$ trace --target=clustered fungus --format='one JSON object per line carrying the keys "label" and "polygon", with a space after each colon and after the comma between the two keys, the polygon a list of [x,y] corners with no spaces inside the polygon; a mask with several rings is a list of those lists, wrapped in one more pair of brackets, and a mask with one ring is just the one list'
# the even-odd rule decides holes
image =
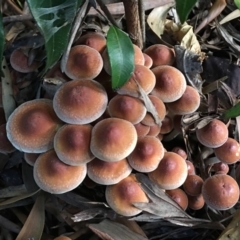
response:
{"label": "clustered fungus", "polygon": [[[143,51],[134,44],[134,59],[135,67],[133,73],[125,84],[114,92],[107,87],[111,76],[110,64],[106,46],[106,39],[102,34],[94,33],[87,33],[77,40],[71,50],[66,65],[66,72],[62,73],[58,63],[55,68],[57,73],[49,73],[51,77],[56,75],[62,77],[66,80],[56,91],[52,99],[39,99],[28,101],[18,106],[10,116],[6,123],[5,119],[0,119],[0,152],[7,154],[17,149],[23,152],[25,161],[33,167],[34,178],[38,186],[45,191],[54,194],[61,194],[75,189],[86,179],[94,185],[100,184],[105,186],[105,195],[108,205],[117,213],[124,216],[133,216],[143,212],[133,205],[138,202],[148,203],[150,200],[142,188],[136,177],[135,173],[139,172],[147,175],[152,182],[162,189],[184,210],[189,208],[195,210],[201,209],[205,204],[217,210],[229,209],[236,204],[239,198],[239,187],[235,179],[228,175],[229,165],[235,163],[239,160],[240,146],[238,142],[229,136],[228,127],[221,119],[213,119],[196,130],[195,137],[203,147],[211,149],[217,160],[213,165],[208,178],[203,178],[198,175],[199,170],[196,166],[188,151],[182,147],[176,146],[169,151],[165,149],[164,136],[169,133],[182,131],[182,116],[199,111],[201,97],[198,91],[188,84],[183,73],[174,66],[175,60],[174,50],[164,45],[156,44],[147,48]],[[154,115],[141,96],[140,87],[146,95],[161,123],[157,123]],[[18,49],[11,57],[11,64],[14,69],[14,56],[21,53]],[[33,72],[37,68],[29,66]],[[63,236],[55,239],[68,239]],[[21,57],[26,61],[26,56]]]}

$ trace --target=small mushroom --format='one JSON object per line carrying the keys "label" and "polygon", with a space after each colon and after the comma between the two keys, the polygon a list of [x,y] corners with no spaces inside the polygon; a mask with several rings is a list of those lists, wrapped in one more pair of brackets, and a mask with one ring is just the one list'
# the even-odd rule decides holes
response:
{"label": "small mushroom", "polygon": [[119,182],[123,179],[130,175],[132,171],[132,169],[127,160],[128,159],[123,159],[119,161],[113,162],[107,162],[96,158],[87,164],[87,173],[89,178],[95,182],[99,184],[106,185],[110,185],[115,184]]}
{"label": "small mushroom", "polygon": [[193,210],[198,210],[202,209],[205,203],[204,199],[202,194],[201,194],[197,196],[193,196],[187,195],[188,199],[188,207]]}
{"label": "small mushroom", "polygon": [[63,121],[70,124],[87,124],[92,122],[98,119],[106,110],[108,101],[108,97],[106,92],[103,86],[99,83],[93,80],[72,80],[62,85],[57,91],[53,99],[53,107],[58,117]]}
{"label": "small mushroom", "polygon": [[202,189],[202,194],[205,201],[207,205],[214,209],[219,210],[226,210],[231,208],[238,202],[239,198],[239,187],[235,179],[228,175],[224,174],[217,174],[210,177],[205,180]]}
{"label": "small mushroom", "polygon": [[165,153],[156,170],[153,171],[148,173],[149,178],[154,182],[160,186],[160,188],[167,190],[171,190],[180,187],[185,181],[187,177],[188,172],[187,169],[187,165],[185,161],[182,157],[175,153],[171,152],[165,152]]}
{"label": "small mushroom", "polygon": [[134,216],[142,212],[143,211],[139,209],[134,206],[133,207],[133,203],[140,202],[145,202],[145,203],[149,202],[149,201],[146,195],[142,189],[134,174],[132,174],[120,181],[119,183],[112,185],[107,186],[105,194],[108,205],[117,213],[124,216]]}
{"label": "small mushroom", "polygon": [[54,111],[53,106],[52,100],[44,99],[36,99],[24,103],[14,110],[8,119],[6,127],[7,131],[7,136],[9,140],[15,148],[19,150],[24,152],[35,153],[39,153],[47,151],[53,147],[53,140],[54,136],[58,129],[62,124],[62,122],[57,116]]}
{"label": "small mushroom", "polygon": [[186,210],[188,206],[188,198],[186,194],[182,189],[178,188],[176,189],[170,190],[166,190],[166,194],[168,194],[172,199],[173,200],[184,210]]}
{"label": "small mushroom", "polygon": [[143,124],[141,122],[139,123],[134,125],[135,128],[137,132],[138,137],[142,137],[146,136],[149,132],[150,130],[150,126],[147,126]]}
{"label": "small mushroom", "polygon": [[134,150],[133,151],[127,158],[131,167],[137,171],[142,172],[150,172],[154,170],[158,167],[159,162],[160,162],[164,155],[164,148],[161,142],[156,137],[150,136],[144,136],[146,137],[138,138],[137,144]]}
{"label": "small mushroom", "polygon": [[59,159],[65,163],[71,165],[76,166],[90,162],[94,157],[94,156],[90,150],[90,143],[92,128],[91,124],[77,125],[66,124],[60,128],[57,132],[54,138],[54,148]]}
{"label": "small mushroom", "polygon": [[35,181],[40,188],[47,192],[54,194],[61,194],[72,190],[79,186],[82,182],[86,176],[87,172],[87,168],[86,163],[78,166],[71,166],[64,163],[58,158],[54,150],[50,150],[44,153],[43,153],[38,157],[36,162],[35,162],[33,171],[34,173],[34,177]]}
{"label": "small mushroom", "polygon": [[201,128],[196,130],[196,135],[199,142],[203,145],[210,148],[216,148],[221,146],[222,145],[227,141],[228,137],[228,129],[226,125],[221,121],[217,119],[213,119],[213,120],[208,123],[208,124]]}
{"label": "small mushroom", "polygon": [[24,153],[24,158],[27,163],[31,166],[34,166],[35,163],[40,154],[41,153]]}
{"label": "small mushroom", "polygon": [[146,68],[151,68],[153,64],[153,61],[151,57],[145,53],[143,53],[145,61],[144,62],[144,66],[148,67]]}
{"label": "small mushroom", "polygon": [[203,184],[203,180],[200,176],[193,174],[195,175],[188,175],[183,185],[183,188],[186,193],[191,196],[197,196],[201,194]]}
{"label": "small mushroom", "polygon": [[156,77],[156,84],[152,92],[150,93],[158,97],[165,103],[173,102],[179,99],[184,93],[186,89],[186,80],[183,74],[176,68],[171,66],[165,65],[161,66],[158,66],[153,68],[152,70]]}
{"label": "small mushroom", "polygon": [[122,119],[116,118],[107,118],[100,121],[93,127],[91,139],[90,148],[95,157],[101,159],[99,160],[107,161],[111,162],[118,161],[127,157],[134,149],[137,143],[137,133],[135,128],[133,124],[128,121]]}
{"label": "small mushroom", "polygon": [[103,67],[103,61],[101,56],[99,52],[93,48],[90,47],[86,45],[76,45],[70,50],[68,60],[67,60],[65,72],[68,77],[74,80],[78,79],[79,80],[93,79],[97,76],[98,76],[101,71]]}

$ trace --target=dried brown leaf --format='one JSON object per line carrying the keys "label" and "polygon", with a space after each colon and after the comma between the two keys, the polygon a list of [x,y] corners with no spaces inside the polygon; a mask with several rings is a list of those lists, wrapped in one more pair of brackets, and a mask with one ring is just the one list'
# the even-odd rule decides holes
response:
{"label": "dried brown leaf", "polygon": [[238,9],[234,10],[234,11],[230,13],[222,19],[219,23],[220,25],[221,23],[221,25],[230,21],[236,18],[240,17],[240,10]]}
{"label": "dried brown leaf", "polygon": [[173,4],[175,3],[171,2],[167,4],[153,9],[150,13],[147,18],[147,22],[149,26],[152,30],[157,36],[161,37],[162,33],[163,35],[164,29],[166,27],[164,27],[168,11],[175,5]]}

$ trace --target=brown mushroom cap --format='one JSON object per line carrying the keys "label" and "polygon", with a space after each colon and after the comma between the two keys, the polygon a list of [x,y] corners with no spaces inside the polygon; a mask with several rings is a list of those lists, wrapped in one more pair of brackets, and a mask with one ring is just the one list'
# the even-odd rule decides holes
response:
{"label": "brown mushroom cap", "polygon": [[118,183],[113,185],[107,186],[105,194],[106,198],[106,200],[109,205],[115,212],[124,216],[133,216],[138,214],[142,212],[143,211],[133,206],[133,203],[140,202],[148,202],[148,199],[146,195],[143,191],[141,187],[139,182],[136,179],[135,175],[131,174]]}
{"label": "brown mushroom cap", "polygon": [[167,108],[173,113],[178,115],[182,115],[189,114],[194,112],[199,108],[200,104],[200,96],[197,90],[190,86],[187,86],[185,91],[181,97],[177,100],[173,102],[167,103]]}
{"label": "brown mushroom cap", "polygon": [[187,160],[186,161],[188,171],[188,175],[192,175],[196,174],[195,169],[195,167],[191,161]]}
{"label": "brown mushroom cap", "polygon": [[196,175],[188,175],[183,185],[183,188],[186,193],[191,196],[197,196],[201,194],[201,192],[203,184],[203,180],[200,176]]}
{"label": "brown mushroom cap", "polygon": [[147,135],[149,136],[153,136],[154,137],[158,136],[159,132],[160,134],[161,128],[158,124],[153,124],[155,125],[150,126],[150,129]]}
{"label": "brown mushroom cap", "polygon": [[146,108],[141,100],[137,98],[125,95],[116,95],[116,96],[112,98],[109,102],[108,107],[108,111],[111,117],[114,117],[124,119],[132,123],[132,124],[136,124],[142,121],[142,120],[145,116],[147,111]]}
{"label": "brown mushroom cap", "polygon": [[95,182],[99,184],[106,185],[110,185],[115,184],[119,182],[126,177],[129,176],[132,171],[132,169],[129,164],[126,158],[119,161],[113,162],[107,162],[96,158],[87,164],[87,173],[89,178]]}
{"label": "brown mushroom cap", "polygon": [[98,32],[89,32],[83,35],[77,40],[76,45],[86,45],[92,48],[93,48],[99,52],[102,52],[103,50],[106,46],[106,39],[103,34],[102,34]]}
{"label": "brown mushroom cap", "polygon": [[196,130],[196,134],[197,138],[201,144],[207,147],[214,148],[220,147],[222,145],[227,141],[228,137],[228,129],[226,125],[221,121],[217,119],[213,119],[213,120],[203,127],[199,129]]}
{"label": "brown mushroom cap", "polygon": [[90,47],[86,45],[78,45],[73,47],[70,51],[66,66],[65,72],[68,77],[74,80],[76,79],[81,80],[94,79],[101,71],[103,67],[103,61],[101,56],[99,52],[93,48]]}
{"label": "brown mushroom cap", "polygon": [[38,62],[34,61],[30,64],[29,63],[29,59],[28,57],[21,48],[18,48],[13,51],[10,57],[10,63],[13,69],[19,72],[23,73],[27,73],[35,71],[39,66],[40,65]]}
{"label": "brown mushroom cap", "polygon": [[24,158],[27,163],[31,166],[34,166],[35,163],[40,154],[41,153],[24,153]]}
{"label": "brown mushroom cap", "polygon": [[72,240],[72,239],[66,236],[62,236],[64,235],[54,238],[54,240]]}
{"label": "brown mushroom cap", "polygon": [[144,64],[144,66],[148,67],[146,68],[151,68],[153,64],[153,61],[151,57],[145,53],[143,53],[144,59],[145,59]]}
{"label": "brown mushroom cap", "polygon": [[182,158],[186,160],[188,156],[186,152],[183,148],[179,147],[174,147],[171,151],[176,153],[182,157]]}
{"label": "brown mushroom cap", "polygon": [[101,84],[93,80],[74,80],[66,83],[59,88],[54,97],[53,102],[53,106],[56,113],[60,119],[67,123],[72,124],[87,124],[92,122],[99,118],[105,111],[107,107],[108,99],[107,94],[105,90]]}
{"label": "brown mushroom cap", "polygon": [[143,124],[141,122],[139,123],[134,125],[135,128],[137,132],[138,137],[142,137],[146,136],[149,132],[150,130],[150,126],[147,126]]}
{"label": "brown mushroom cap", "polygon": [[187,195],[188,199],[188,207],[193,210],[198,210],[202,208],[203,208],[203,207],[205,203],[204,199],[202,194],[201,194],[197,196],[191,196]]}
{"label": "brown mushroom cap", "polygon": [[240,159],[240,144],[236,140],[232,138],[228,138],[226,142],[222,145],[219,147],[214,149],[214,152],[217,158],[222,162],[228,164],[232,164],[236,162]]}
{"label": "brown mushroom cap", "polygon": [[182,157],[175,153],[171,152],[165,152],[164,156],[160,162],[156,170],[153,171],[148,173],[149,178],[163,189],[168,190],[174,189],[180,187],[185,181],[187,177],[188,172],[187,170],[187,166],[185,161]]}
{"label": "brown mushroom cap", "polygon": [[173,129],[174,127],[172,118],[170,116],[166,115],[162,121],[161,129],[160,132],[161,134],[165,134],[170,133]]}
{"label": "brown mushroom cap", "polygon": [[152,70],[156,77],[156,84],[152,92],[152,94],[157,96],[158,97],[164,102],[166,103],[173,102],[179,99],[184,93],[186,89],[186,80],[184,76],[178,69],[171,66],[165,65],[161,66],[159,66],[152,69]]}
{"label": "brown mushroom cap", "polygon": [[54,138],[54,148],[59,159],[65,163],[70,165],[77,166],[81,164],[87,163],[91,161],[94,157],[90,150],[90,143],[92,127],[90,124],[80,125],[72,125],[66,124],[60,128],[57,132]]}
{"label": "brown mushroom cap", "polygon": [[127,157],[128,161],[132,168],[140,172],[150,172],[154,170],[158,167],[159,162],[160,162],[164,155],[164,148],[161,142],[155,137],[149,136],[144,136],[146,137],[138,138],[137,144],[135,148],[131,154]]}
{"label": "brown mushroom cap", "polygon": [[139,97],[139,88],[135,81],[137,81],[142,88],[145,92],[147,94],[148,94],[152,91],[155,86],[156,82],[156,78],[152,71],[148,68],[142,65],[135,65],[134,71],[128,81],[120,88],[116,91],[120,94],[126,94],[135,97]]}
{"label": "brown mushroom cap", "polygon": [[135,128],[133,124],[125,120],[117,118],[108,118],[100,121],[93,127],[92,131],[92,135],[91,139],[90,148],[93,154],[98,158],[102,160],[111,162],[118,161],[125,158],[132,152],[136,145],[137,141],[137,133]]}
{"label": "brown mushroom cap", "polygon": [[212,167],[212,169],[215,173],[216,174],[227,174],[229,172],[229,168],[228,164],[221,162],[217,162],[219,163],[215,163]]}
{"label": "brown mushroom cap", "polygon": [[[149,99],[150,99],[157,112],[160,119],[161,120],[165,119],[166,111],[165,105],[161,99],[153,95],[149,95]],[[155,120],[152,115],[151,113],[146,113],[145,117],[143,118],[142,123],[148,126],[152,126],[156,124]]]}
{"label": "brown mushroom cap", "polygon": [[224,174],[217,174],[206,179],[203,185],[202,190],[202,194],[205,201],[208,205],[214,209],[219,210],[226,210],[231,208],[236,204],[239,199],[239,187],[235,179],[228,175]]}
{"label": "brown mushroom cap", "polygon": [[72,190],[82,183],[87,173],[87,168],[86,163],[78,166],[71,166],[64,163],[58,158],[54,150],[50,150],[41,154],[38,158],[34,165],[34,178],[38,186],[45,191],[50,193],[57,194],[61,194]]}
{"label": "brown mushroom cap", "polygon": [[10,116],[8,120],[6,128],[7,130],[7,136],[9,140],[13,145],[17,149],[24,152],[35,153],[39,153],[47,151],[53,147],[53,139],[55,134],[58,129],[63,123],[59,120],[54,111],[53,108],[52,100],[44,99],[36,99],[24,103],[14,110],[14,111]]}
{"label": "brown mushroom cap", "polygon": [[6,128],[6,124],[2,124],[1,126],[0,124],[0,152],[5,154],[13,152],[16,150],[15,148],[9,140],[7,136]]}
{"label": "brown mushroom cap", "polygon": [[154,44],[144,50],[144,54],[145,53],[150,56],[150,57],[153,61],[153,67],[159,66],[162,65],[173,65],[173,64],[175,60],[175,54],[173,49],[161,44]]}
{"label": "brown mushroom cap", "polygon": [[170,190],[166,190],[166,192],[180,207],[184,210],[186,210],[188,206],[188,198],[186,194],[182,189],[178,188],[176,189]]}

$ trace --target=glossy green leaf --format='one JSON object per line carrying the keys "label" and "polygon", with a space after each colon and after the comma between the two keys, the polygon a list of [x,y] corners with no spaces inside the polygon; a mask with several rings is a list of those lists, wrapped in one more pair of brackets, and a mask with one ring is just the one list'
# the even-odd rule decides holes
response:
{"label": "glossy green leaf", "polygon": [[24,225],[21,230],[16,239],[17,240],[29,239],[40,240],[43,232],[45,221],[45,196],[43,192],[40,192],[32,209]]}
{"label": "glossy green leaf", "polygon": [[234,0],[234,2],[238,9],[240,9],[240,0]]}
{"label": "glossy green leaf", "polygon": [[0,65],[0,70],[2,73],[2,62],[3,52],[5,39],[4,36],[4,30],[2,22],[2,15],[0,11],[0,60],[1,58]]}
{"label": "glossy green leaf", "polygon": [[58,61],[65,49],[67,45],[72,24],[78,8],[82,0],[27,0],[30,10],[37,24],[40,29],[45,41],[46,57],[46,65],[45,70],[51,67]]}
{"label": "glossy green leaf", "polygon": [[231,108],[226,111],[225,110],[224,117],[227,118],[233,118],[239,116],[240,116],[240,102],[239,102]]}
{"label": "glossy green leaf", "polygon": [[134,69],[134,50],[133,45],[129,37],[122,31],[116,27],[112,26],[111,26],[108,32],[107,37],[107,46],[108,54],[110,62],[111,69],[112,83],[112,88],[115,89],[119,88],[125,84],[126,82],[130,77]]}
{"label": "glossy green leaf", "polygon": [[188,16],[195,4],[196,4],[197,0],[176,0],[176,8],[179,18],[181,22],[182,23],[183,23],[187,20]]}

